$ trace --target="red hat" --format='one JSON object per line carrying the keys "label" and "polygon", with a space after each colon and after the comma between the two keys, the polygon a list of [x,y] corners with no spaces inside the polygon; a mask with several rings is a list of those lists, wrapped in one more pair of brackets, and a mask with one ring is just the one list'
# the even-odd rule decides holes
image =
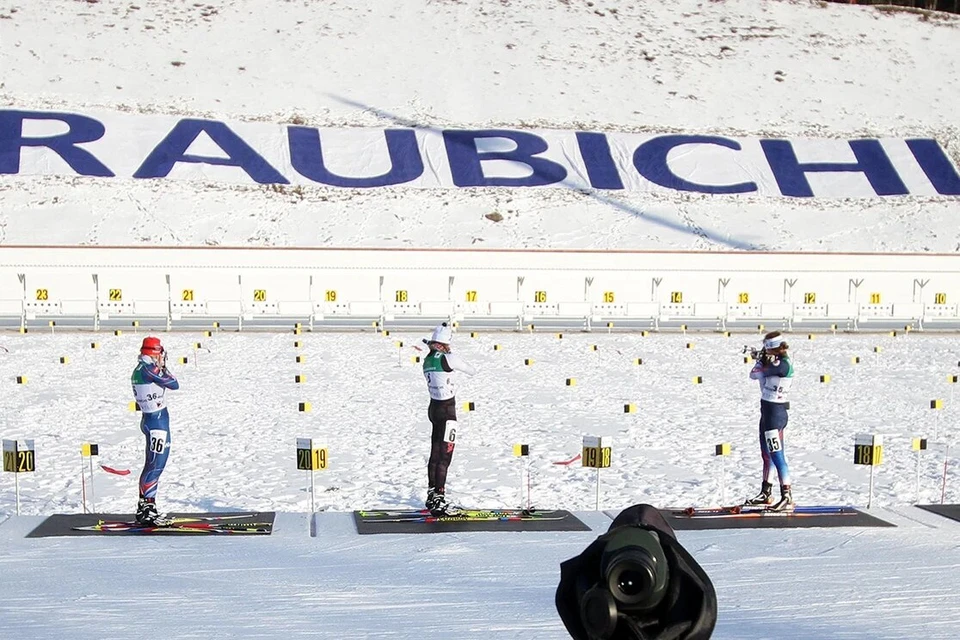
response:
{"label": "red hat", "polygon": [[145,337],[143,340],[140,351],[141,355],[151,355],[149,356],[157,355],[163,352],[163,348],[160,339],[155,337]]}

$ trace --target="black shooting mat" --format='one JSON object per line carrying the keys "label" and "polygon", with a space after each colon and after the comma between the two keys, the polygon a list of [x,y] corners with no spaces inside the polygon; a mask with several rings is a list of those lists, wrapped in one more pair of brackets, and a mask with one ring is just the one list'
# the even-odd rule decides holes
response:
{"label": "black shooting mat", "polygon": [[765,528],[809,528],[852,527],[894,527],[897,526],[851,507],[844,507],[837,513],[816,513],[750,514],[724,515],[717,517],[693,516],[685,515],[681,509],[664,509],[660,511],[675,530],[703,530]]}
{"label": "black shooting mat", "polygon": [[[206,535],[269,535],[272,531],[275,512],[217,512],[215,513],[171,513],[166,516],[175,520],[175,524],[148,531],[132,529],[124,530],[123,524],[135,524],[133,514],[57,514],[47,518],[25,537],[27,538],[75,536],[187,535],[193,536]],[[106,530],[93,530],[97,525],[104,525]]]}
{"label": "black shooting mat", "polygon": [[402,534],[491,531],[496,532],[523,531],[590,531],[590,527],[585,524],[568,511],[561,510],[539,511],[521,519],[476,519],[452,516],[438,519],[412,510],[393,516],[366,516],[360,511],[353,512],[358,534]]}
{"label": "black shooting mat", "polygon": [[932,504],[928,505],[916,505],[917,507],[944,517],[960,522],[960,504]]}

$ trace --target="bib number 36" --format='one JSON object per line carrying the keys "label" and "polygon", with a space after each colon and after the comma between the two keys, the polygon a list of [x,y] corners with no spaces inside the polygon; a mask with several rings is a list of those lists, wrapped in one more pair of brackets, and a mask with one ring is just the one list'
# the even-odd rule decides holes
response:
{"label": "bib number 36", "polygon": [[149,442],[149,452],[160,456],[167,450],[167,432],[163,430],[151,430],[149,433],[150,437]]}

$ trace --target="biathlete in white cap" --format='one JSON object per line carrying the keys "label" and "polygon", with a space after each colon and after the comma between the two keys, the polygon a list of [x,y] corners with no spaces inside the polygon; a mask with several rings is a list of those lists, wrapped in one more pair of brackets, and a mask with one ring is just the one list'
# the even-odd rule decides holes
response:
{"label": "biathlete in white cap", "polygon": [[428,493],[425,505],[434,515],[456,515],[460,509],[449,502],[445,494],[445,485],[448,469],[452,460],[457,432],[456,400],[453,372],[457,371],[472,376],[476,374],[476,369],[459,356],[451,353],[452,329],[444,322],[434,330],[430,340],[424,340],[430,351],[423,361],[423,370],[430,397],[428,416],[432,426],[430,455],[428,465]]}
{"label": "biathlete in white cap", "polygon": [[[750,378],[758,380],[761,394],[759,432],[763,466],[762,486],[759,494],[744,503],[750,505],[769,505],[772,510],[789,510],[794,508],[789,470],[785,454],[784,430],[788,422],[789,396],[794,370],[787,352],[788,346],[779,331],[765,334],[762,350],[755,352],[756,363],[750,372]],[[776,468],[780,484],[780,499],[774,504],[772,496],[772,467]]]}

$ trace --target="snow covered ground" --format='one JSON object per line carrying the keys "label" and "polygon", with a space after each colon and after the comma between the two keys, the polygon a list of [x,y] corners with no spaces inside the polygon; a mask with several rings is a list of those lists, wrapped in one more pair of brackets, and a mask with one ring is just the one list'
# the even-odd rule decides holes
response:
{"label": "snow covered ground", "polygon": [[[720,460],[714,457],[714,444],[729,442],[734,450],[725,462],[728,499],[758,488],[757,383],[748,379],[742,344],[759,345],[756,334],[604,334],[484,334],[457,336],[457,351],[482,370],[475,378],[462,380],[458,401],[475,403],[475,412],[459,411],[464,422],[449,488],[463,503],[502,507],[519,506],[519,464],[512,454],[513,443],[530,444],[533,502],[544,507],[586,510],[596,508],[593,474],[576,466],[554,465],[580,452],[582,434],[612,437],[617,470],[601,473],[601,509],[620,509],[640,501],[673,507],[720,502]],[[341,334],[169,334],[164,339],[173,358],[187,356],[188,365],[172,365],[183,387],[170,395],[174,449],[161,490],[162,507],[172,510],[239,509],[310,511],[306,475],[295,469],[295,438],[311,437],[328,447],[333,467],[319,478],[317,510],[347,511],[358,507],[418,506],[424,497],[428,434],[424,381],[415,357],[421,335],[391,333],[387,338],[370,332]],[[949,376],[959,374],[960,350],[953,335],[904,335],[790,335],[796,368],[788,446],[798,499],[803,503],[867,504],[867,469],[852,465],[854,436],[859,432],[884,434],[885,460],[876,477],[875,506],[903,506],[917,502],[913,437],[927,437],[931,444],[921,463],[921,502],[940,502],[944,449],[933,440],[956,443],[958,413]],[[143,335],[100,336],[98,349],[90,349],[90,333],[29,334],[4,337],[0,429],[6,438],[36,438],[40,472],[24,480],[23,513],[36,515],[80,510],[79,443],[99,442],[104,465],[139,470],[143,445],[136,414],[129,412],[129,379]],[[136,500],[134,474],[128,477],[106,476],[96,491],[97,507],[108,514],[131,509]],[[960,485],[948,493],[948,501],[960,502]],[[942,411],[928,408],[933,398],[945,401]],[[0,508],[10,511],[10,493],[4,492]],[[310,402],[312,412],[298,412],[299,402]],[[635,404],[636,413],[624,413],[624,404]]]}
{"label": "snow covered ground", "polygon": [[[162,509],[183,511],[272,510],[280,513],[275,534],[266,539],[21,539],[48,514],[81,512],[80,442],[97,442],[105,465],[135,471],[126,477],[96,472],[96,504],[101,513],[132,510],[142,447],[137,415],[128,410],[130,374],[141,335],[100,336],[100,349],[90,349],[90,333],[6,335],[0,367],[0,434],[36,440],[38,472],[21,477],[22,516],[16,518],[12,475],[2,475],[0,540],[6,580],[0,612],[21,637],[91,637],[140,631],[147,615],[169,634],[226,632],[239,637],[470,637],[563,638],[552,600],[560,561],[577,554],[610,523],[597,509],[593,470],[552,464],[575,456],[585,433],[613,437],[614,466],[601,472],[601,509],[613,513],[639,501],[667,507],[720,503],[720,459],[713,456],[716,442],[733,445],[724,470],[728,501],[757,489],[757,390],[740,353],[743,344],[759,342],[753,334],[500,334],[458,335],[456,350],[481,369],[475,378],[462,380],[458,400],[475,402],[475,412],[461,412],[462,426],[448,489],[466,504],[499,507],[520,505],[521,463],[511,455],[513,443],[529,443],[533,503],[540,507],[573,509],[593,532],[357,536],[348,511],[362,507],[417,507],[424,496],[428,432],[423,378],[412,358],[420,335],[338,334],[170,334],[164,338],[173,360],[186,355],[189,364],[173,367],[183,386],[170,394],[173,448],[159,493]],[[960,352],[952,335],[790,335],[797,373],[787,444],[797,499],[805,504],[867,504],[868,471],[852,464],[854,435],[863,432],[885,435],[885,462],[877,470],[873,511],[898,525],[897,529],[760,530],[681,532],[680,537],[718,585],[721,609],[717,638],[856,638],[953,637],[960,618],[960,524],[916,509],[915,435],[930,438],[920,469],[921,502],[939,502],[946,443],[957,451],[958,416],[948,376],[956,374]],[[310,538],[308,477],[295,466],[295,438],[310,437],[329,448],[331,468],[317,475],[317,537]],[[960,501],[955,452],[951,457],[946,502]],[[930,410],[930,399],[944,399],[944,410]],[[298,402],[311,402],[311,413],[299,413]]]}
{"label": "snow covered ground", "polygon": [[[960,19],[803,0],[633,0],[626,2],[571,0],[394,0],[373,2],[291,1],[277,5],[250,0],[211,0],[204,2],[133,3],[128,0],[30,0],[0,9],[0,104],[16,109],[101,110],[338,127],[530,128],[605,131],[825,138],[932,137],[960,164],[960,135],[954,115],[960,84],[957,50]],[[957,252],[956,197],[926,196],[816,200],[679,193],[652,195],[625,192],[503,188],[459,189],[442,193],[407,188],[351,189],[170,183],[166,180],[0,177],[0,244],[298,246],[693,249]]]}
{"label": "snow covered ground", "polygon": [[[593,532],[357,536],[348,511],[359,506],[415,506],[424,496],[427,427],[422,377],[411,359],[419,335],[307,334],[298,350],[291,334],[164,335],[184,388],[170,396],[174,449],[159,494],[164,510],[277,510],[275,534],[261,538],[23,538],[49,514],[81,511],[79,443],[99,442],[104,465],[134,470],[128,478],[97,472],[97,510],[132,510],[142,447],[128,382],[140,336],[33,332],[0,335],[0,436],[36,440],[38,471],[21,477],[22,515],[17,517],[12,475],[0,474],[0,614],[4,637],[81,639],[136,635],[357,638],[565,638],[552,602],[560,561],[578,554],[622,508],[640,501],[673,507],[721,501],[716,442],[733,444],[724,472],[728,499],[757,489],[756,393],[739,350],[758,336],[704,334],[458,335],[456,349],[482,369],[458,394],[477,408],[467,413],[448,486],[470,505],[511,506],[519,502],[520,470],[511,445],[528,442],[534,504],[574,510]],[[0,105],[8,109],[104,110],[329,127],[490,127],[827,138],[932,137],[960,164],[955,106],[960,95],[958,18],[806,1],[393,0],[380,2],[212,0],[137,4],[128,0],[11,0],[0,8]],[[146,180],[0,176],[0,244],[439,247],[958,252],[957,198],[911,197],[835,200],[732,196],[605,194],[558,189],[356,190],[309,187],[298,190]],[[957,481],[958,415],[949,376],[960,373],[955,335],[790,334],[798,374],[787,444],[799,502],[865,505],[868,471],[852,464],[853,437],[860,431],[885,435],[885,461],[877,471],[873,512],[898,528],[680,532],[679,537],[711,575],[721,600],[716,638],[955,638],[960,620],[960,524],[918,510],[914,436],[929,437],[919,474],[921,502],[939,502],[945,457],[948,464],[947,502],[960,502]],[[307,477],[294,466],[294,439],[311,436],[330,447],[331,469],[319,476],[316,537],[310,537]],[[552,464],[577,454],[583,434],[613,436],[614,466],[601,473],[601,511],[596,510],[593,472]]]}

